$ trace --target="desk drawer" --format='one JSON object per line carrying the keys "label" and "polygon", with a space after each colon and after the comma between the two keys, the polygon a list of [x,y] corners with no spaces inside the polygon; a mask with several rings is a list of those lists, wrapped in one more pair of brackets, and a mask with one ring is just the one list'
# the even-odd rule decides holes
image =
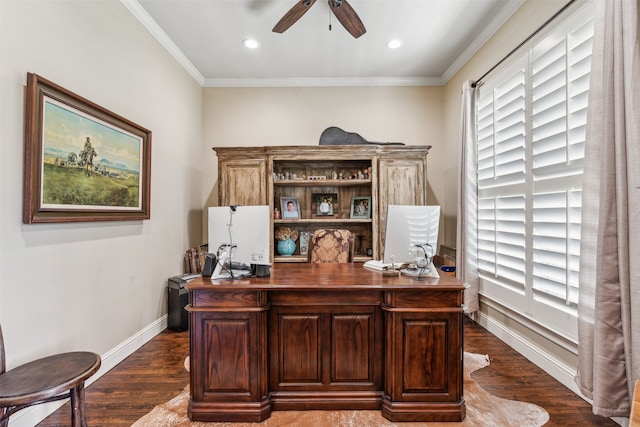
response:
{"label": "desk drawer", "polygon": [[291,290],[284,292],[271,292],[269,296],[269,302],[274,305],[285,306],[340,306],[371,305],[378,305],[382,302],[383,294],[381,291],[342,291],[320,290],[316,291],[307,289],[298,291]]}

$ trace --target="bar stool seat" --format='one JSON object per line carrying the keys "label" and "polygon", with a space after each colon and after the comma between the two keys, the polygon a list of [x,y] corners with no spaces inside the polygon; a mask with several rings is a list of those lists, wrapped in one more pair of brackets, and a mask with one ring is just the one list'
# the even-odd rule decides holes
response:
{"label": "bar stool seat", "polygon": [[4,347],[0,328],[0,427],[8,427],[9,417],[16,412],[25,408],[42,403],[64,399],[70,397],[71,403],[71,425],[75,427],[86,427],[86,416],[84,406],[84,382],[98,370],[101,364],[101,359],[98,354],[84,351],[63,353],[49,356],[29,362],[5,372]]}

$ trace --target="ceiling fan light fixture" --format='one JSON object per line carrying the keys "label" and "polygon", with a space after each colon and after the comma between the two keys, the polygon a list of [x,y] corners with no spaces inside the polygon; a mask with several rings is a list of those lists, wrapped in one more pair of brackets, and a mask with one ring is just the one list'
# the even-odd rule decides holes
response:
{"label": "ceiling fan light fixture", "polygon": [[261,45],[260,44],[257,40],[253,39],[244,39],[242,43],[245,47],[251,49],[255,49],[259,47]]}
{"label": "ceiling fan light fixture", "polygon": [[[366,33],[366,29],[363,24],[358,15],[346,0],[328,0],[329,7],[338,20],[347,31],[356,39]],[[271,31],[278,33],[283,33],[294,24],[315,4],[316,0],[298,0],[294,5],[280,20]],[[331,24],[329,28],[331,31]]]}
{"label": "ceiling fan light fixture", "polygon": [[387,43],[387,47],[391,49],[396,49],[401,47],[404,43],[404,41],[399,39],[392,39]]}

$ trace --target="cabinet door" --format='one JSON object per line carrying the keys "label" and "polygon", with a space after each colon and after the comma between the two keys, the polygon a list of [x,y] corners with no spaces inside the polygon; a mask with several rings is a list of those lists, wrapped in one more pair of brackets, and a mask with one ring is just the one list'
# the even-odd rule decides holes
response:
{"label": "cabinet door", "polygon": [[462,398],[462,374],[460,361],[462,357],[461,328],[461,314],[442,312],[407,312],[398,311],[387,313],[387,326],[392,333],[387,338],[386,348],[389,367],[385,381],[385,393],[393,402],[460,402]]}
{"label": "cabinet door", "polygon": [[[382,315],[378,306],[358,306],[354,307],[336,306],[300,306],[296,307],[274,306],[270,312],[270,391],[289,393],[299,392],[300,396],[306,393],[309,399],[319,401],[323,399],[339,399],[331,392],[343,392],[347,386],[352,390],[362,390],[379,391],[382,386],[383,334]],[[315,393],[323,391],[324,397]]]}
{"label": "cabinet door", "polygon": [[388,311],[387,318],[386,363],[389,368],[385,370],[385,391],[383,397],[382,412],[384,417],[394,422],[417,421],[438,421],[451,422],[464,420],[465,414],[465,404],[463,396],[462,362],[462,313],[430,312]]}
{"label": "cabinet door", "polygon": [[264,205],[268,204],[267,197],[267,192],[266,159],[233,159],[219,161],[219,203],[221,206],[228,205]]}
{"label": "cabinet door", "polygon": [[378,208],[379,218],[379,248],[384,249],[384,234],[386,230],[387,205],[424,205],[426,202],[426,194],[427,190],[426,179],[426,155],[424,158],[414,159],[387,159],[381,158],[379,162],[379,174],[378,178],[379,184],[378,198],[379,202]]}

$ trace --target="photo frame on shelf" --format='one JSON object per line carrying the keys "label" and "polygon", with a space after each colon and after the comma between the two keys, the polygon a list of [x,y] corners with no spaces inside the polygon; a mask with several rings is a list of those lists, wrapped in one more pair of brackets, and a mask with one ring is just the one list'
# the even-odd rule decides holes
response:
{"label": "photo frame on shelf", "polygon": [[313,202],[315,209],[315,216],[325,217],[337,215],[338,211],[338,197],[337,193],[313,193]]}
{"label": "photo frame on shelf", "polygon": [[144,220],[150,218],[151,131],[144,128],[36,74],[28,73],[27,78],[25,126],[25,156],[23,194],[23,223],[40,223],[82,222],[122,220]]}
{"label": "photo frame on shelf", "polygon": [[280,199],[281,211],[281,215],[282,219],[301,219],[300,212],[300,208],[299,201],[297,197],[281,197]]}
{"label": "photo frame on shelf", "polygon": [[350,214],[350,218],[355,219],[366,219],[371,218],[371,196],[355,196],[352,197]]}

